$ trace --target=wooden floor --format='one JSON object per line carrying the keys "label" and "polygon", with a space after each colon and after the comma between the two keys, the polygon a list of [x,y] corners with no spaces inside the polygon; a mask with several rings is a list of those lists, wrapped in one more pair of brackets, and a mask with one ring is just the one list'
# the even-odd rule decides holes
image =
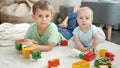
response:
{"label": "wooden floor", "polygon": [[[111,41],[112,42],[120,45],[120,29],[112,29],[112,34],[110,42]],[[105,28],[103,29],[106,34],[106,32],[107,30]]]}

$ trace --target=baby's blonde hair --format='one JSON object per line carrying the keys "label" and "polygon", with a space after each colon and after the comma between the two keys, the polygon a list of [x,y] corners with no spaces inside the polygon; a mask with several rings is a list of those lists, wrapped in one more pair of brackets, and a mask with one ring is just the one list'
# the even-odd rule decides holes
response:
{"label": "baby's blonde hair", "polygon": [[78,16],[79,12],[84,11],[89,11],[89,12],[93,17],[93,13],[92,9],[86,6],[84,7],[82,7],[78,9],[77,14]]}

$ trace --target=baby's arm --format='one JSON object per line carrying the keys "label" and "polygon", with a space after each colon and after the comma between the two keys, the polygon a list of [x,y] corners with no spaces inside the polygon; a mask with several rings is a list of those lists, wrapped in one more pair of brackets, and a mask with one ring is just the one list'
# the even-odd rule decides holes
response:
{"label": "baby's arm", "polygon": [[95,33],[93,36],[93,42],[91,46],[90,47],[91,51],[92,49],[97,47],[99,41],[98,34],[99,33]]}
{"label": "baby's arm", "polygon": [[80,41],[80,39],[76,36],[74,34],[73,38],[76,46],[80,51],[86,52],[85,51],[88,49],[84,47]]}

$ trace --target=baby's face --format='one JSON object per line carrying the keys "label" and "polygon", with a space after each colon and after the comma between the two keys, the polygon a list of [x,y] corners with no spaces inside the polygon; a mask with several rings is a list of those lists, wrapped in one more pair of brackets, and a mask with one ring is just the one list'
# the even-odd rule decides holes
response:
{"label": "baby's face", "polygon": [[81,28],[86,28],[90,26],[92,24],[93,20],[93,15],[88,11],[86,10],[84,11],[80,10],[82,11],[78,11],[77,20],[78,24],[80,27]]}
{"label": "baby's face", "polygon": [[50,10],[46,10],[36,9],[36,10],[35,14],[32,15],[33,19],[40,25],[44,26],[48,26],[46,25],[51,21],[52,17],[52,14]]}

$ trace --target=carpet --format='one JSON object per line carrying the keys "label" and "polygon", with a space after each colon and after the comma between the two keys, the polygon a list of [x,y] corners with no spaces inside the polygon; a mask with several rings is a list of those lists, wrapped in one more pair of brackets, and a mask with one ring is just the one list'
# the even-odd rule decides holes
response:
{"label": "carpet", "polygon": [[[2,47],[0,47],[0,68],[48,68],[48,60],[55,58],[59,58],[60,60],[60,64],[59,68],[72,68],[72,63],[82,60],[82,59],[75,57],[73,57],[74,54],[72,53],[72,49],[75,48],[75,45],[72,40],[73,39],[69,40],[69,45],[67,46],[58,46],[54,47],[51,51],[47,52],[42,52],[42,58],[36,62],[30,62],[29,58],[26,58],[16,51],[14,46]],[[110,52],[114,53],[115,55],[115,59],[116,60],[112,61],[112,68],[120,68],[120,45],[118,45],[114,43],[108,42],[110,41],[106,41],[102,43],[99,43],[98,48],[97,46],[96,50],[102,49],[106,49]],[[94,60],[90,62],[90,68],[95,68],[93,64],[94,62]]]}

